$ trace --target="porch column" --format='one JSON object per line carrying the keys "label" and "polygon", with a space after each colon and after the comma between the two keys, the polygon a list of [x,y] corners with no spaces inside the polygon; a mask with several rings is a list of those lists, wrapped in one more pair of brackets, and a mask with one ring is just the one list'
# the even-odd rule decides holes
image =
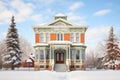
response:
{"label": "porch column", "polygon": [[76,49],[74,49],[74,68],[76,71]]}
{"label": "porch column", "polygon": [[54,47],[52,47],[51,51],[52,49],[52,64],[51,62],[52,66],[52,71],[54,71]]}
{"label": "porch column", "polygon": [[68,71],[70,71],[70,63],[71,65],[70,58],[70,49],[71,51],[70,46],[69,44],[68,49],[69,47],[68,58]]}
{"label": "porch column", "polygon": [[44,69],[46,69],[46,59],[45,48],[44,51]]}
{"label": "porch column", "polygon": [[80,70],[82,70],[82,48],[80,51]]}
{"label": "porch column", "polygon": [[52,60],[51,55],[51,44],[50,47],[50,51],[49,55],[50,65],[51,63],[51,58]]}

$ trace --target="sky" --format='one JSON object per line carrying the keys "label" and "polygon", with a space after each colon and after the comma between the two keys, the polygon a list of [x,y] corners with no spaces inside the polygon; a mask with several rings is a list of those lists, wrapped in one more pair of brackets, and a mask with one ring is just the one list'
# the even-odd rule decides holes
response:
{"label": "sky", "polygon": [[120,34],[120,4],[119,6],[120,0],[0,0],[0,40],[4,39],[9,28],[12,15],[16,16],[15,17],[16,26],[18,30],[19,35],[25,37],[23,38],[27,39],[33,46],[35,42],[34,39],[34,32],[32,26],[50,22],[53,21],[55,15],[61,13],[67,16],[68,17],[68,21],[78,24],[83,25],[88,25],[88,28],[86,32],[86,41],[85,43],[87,47],[87,50],[94,50],[96,49],[98,44],[105,38],[107,37],[110,27],[113,26],[114,28],[114,33],[116,34]]}

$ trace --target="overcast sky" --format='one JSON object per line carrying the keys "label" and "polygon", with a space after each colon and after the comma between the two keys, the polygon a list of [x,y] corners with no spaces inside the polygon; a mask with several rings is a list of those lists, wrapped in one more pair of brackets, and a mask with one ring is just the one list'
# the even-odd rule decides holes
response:
{"label": "overcast sky", "polygon": [[110,28],[111,25],[112,27],[113,25],[115,34],[120,34],[120,4],[119,6],[120,0],[0,0],[0,39],[4,39],[7,32],[10,24],[11,16],[14,15],[15,17],[16,26],[18,30],[18,33],[29,41],[33,46],[34,44],[34,32],[32,28],[32,26],[41,24],[45,23],[50,22],[53,20],[54,15],[58,14],[59,13],[66,14],[64,15],[68,16],[68,20],[71,22],[82,25],[88,25],[88,28],[86,32],[86,44],[88,48],[86,49],[96,49],[97,45],[101,41],[108,35],[108,32]]}

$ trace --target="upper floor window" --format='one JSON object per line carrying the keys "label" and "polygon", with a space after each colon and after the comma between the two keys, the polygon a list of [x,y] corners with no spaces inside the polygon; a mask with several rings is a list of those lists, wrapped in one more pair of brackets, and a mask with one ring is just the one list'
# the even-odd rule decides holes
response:
{"label": "upper floor window", "polygon": [[46,42],[50,41],[49,40],[49,33],[46,33]]}
{"label": "upper floor window", "polygon": [[74,42],[74,33],[72,33],[71,32],[70,37],[71,42]]}
{"label": "upper floor window", "polygon": [[44,34],[42,33],[40,33],[40,42],[44,42]]}
{"label": "upper floor window", "polygon": [[57,35],[57,39],[58,41],[62,41],[63,39],[63,34],[62,33],[58,33]]}
{"label": "upper floor window", "polygon": [[80,42],[80,37],[79,33],[76,33],[76,42]]}

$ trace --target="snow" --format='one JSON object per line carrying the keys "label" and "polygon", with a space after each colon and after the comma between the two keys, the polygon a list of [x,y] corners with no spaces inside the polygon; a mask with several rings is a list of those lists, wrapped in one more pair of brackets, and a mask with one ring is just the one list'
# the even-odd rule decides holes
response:
{"label": "snow", "polygon": [[49,44],[73,44],[69,41],[49,41]]}
{"label": "snow", "polygon": [[31,54],[29,57],[34,60],[35,56],[34,54]]}
{"label": "snow", "polygon": [[54,15],[58,17],[59,16],[65,16],[65,15],[61,13],[57,13],[59,14]]}
{"label": "snow", "polygon": [[120,71],[115,71],[110,70],[106,71],[81,71],[65,72],[60,72],[44,71],[0,71],[0,80],[120,80],[119,73],[120,75]]}
{"label": "snow", "polygon": [[27,59],[26,63],[27,62],[32,62],[32,60],[31,59]]}

